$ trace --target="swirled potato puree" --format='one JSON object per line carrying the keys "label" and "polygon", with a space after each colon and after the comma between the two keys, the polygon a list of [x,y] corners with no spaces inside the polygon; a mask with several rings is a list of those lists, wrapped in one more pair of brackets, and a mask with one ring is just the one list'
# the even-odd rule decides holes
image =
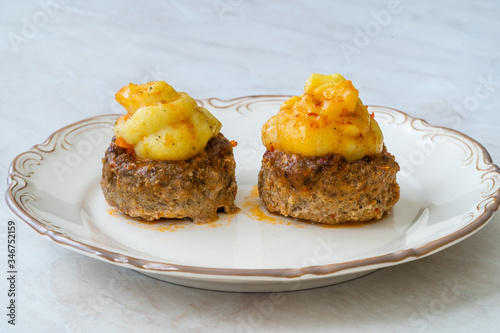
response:
{"label": "swirled potato puree", "polygon": [[368,155],[381,154],[383,146],[383,135],[376,121],[370,115],[358,96],[359,92],[353,85],[351,81],[338,74],[329,75],[313,74],[308,78],[304,88],[304,93],[300,96],[294,96],[282,104],[279,112],[264,125],[262,131],[262,140],[268,150],[278,149],[290,154],[300,154],[304,156],[321,156],[329,154],[342,154],[349,163]]}
{"label": "swirled potato puree", "polygon": [[266,122],[262,129],[262,140],[267,149],[263,156],[262,163],[258,178],[258,186],[261,203],[271,212],[291,217],[325,224],[356,223],[379,219],[388,214],[399,199],[399,186],[396,181],[399,168],[394,156],[389,153],[384,145],[382,133],[377,123],[360,100],[358,91],[351,82],[338,74],[329,75],[313,74],[307,79],[302,96],[293,97],[284,102],[277,113]]}
{"label": "swirled potato puree", "polygon": [[220,133],[221,123],[206,109],[198,105],[196,101],[185,93],[176,91],[165,82],[156,81],[143,84],[130,84],[122,88],[115,96],[116,100],[127,110],[127,114],[117,119],[114,129],[114,136],[104,155],[101,182],[101,188],[108,204],[126,215],[152,221],[164,218],[175,219],[190,218],[196,223],[207,223],[217,220],[220,210],[230,215],[238,210],[234,203],[237,191],[233,150],[234,144]]}
{"label": "swirled potato puree", "polygon": [[118,119],[115,125],[114,132],[116,139],[116,144],[124,148],[132,148],[139,158],[157,160],[185,160],[198,154],[203,150],[210,139],[217,136],[221,128],[221,123],[206,109],[198,105],[194,99],[184,92],[177,92],[169,85],[162,81],[156,81],[138,85],[130,83],[115,94],[115,98],[127,111],[126,115]]}

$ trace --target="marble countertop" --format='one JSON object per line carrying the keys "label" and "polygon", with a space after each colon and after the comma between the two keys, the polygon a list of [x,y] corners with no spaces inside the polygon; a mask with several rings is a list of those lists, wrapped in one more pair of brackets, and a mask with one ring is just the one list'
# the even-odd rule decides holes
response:
{"label": "marble countertop", "polygon": [[[0,48],[1,154],[0,173],[5,180],[10,163],[16,155],[43,141],[57,129],[82,119],[101,114],[122,112],[113,98],[116,91],[129,82],[165,81],[197,98],[217,97],[222,98],[264,94],[299,94],[306,78],[312,73],[341,73],[355,82],[365,104],[390,106],[426,120],[431,124],[453,128],[470,136],[483,144],[497,164],[500,159],[499,129],[500,123],[500,4],[496,1],[421,1],[395,0],[374,2],[362,1],[289,1],[233,0],[194,1],[72,1],[68,0],[16,1],[2,2],[0,30],[3,38]],[[271,308],[262,307],[270,295],[217,292],[184,287],[163,282],[80,255],[50,242],[17,218],[3,201],[0,205],[1,245],[6,248],[7,221],[16,220],[18,241],[17,326],[8,325],[5,314],[0,322],[0,332],[232,332],[304,332],[444,332],[500,332],[500,215],[496,215],[484,229],[456,245],[426,258],[380,270],[356,280],[323,288],[288,293]],[[6,280],[2,279],[0,294],[4,311],[8,303]],[[4,251],[0,266],[7,272],[7,255]],[[3,194],[7,186],[4,180],[0,188]]]}

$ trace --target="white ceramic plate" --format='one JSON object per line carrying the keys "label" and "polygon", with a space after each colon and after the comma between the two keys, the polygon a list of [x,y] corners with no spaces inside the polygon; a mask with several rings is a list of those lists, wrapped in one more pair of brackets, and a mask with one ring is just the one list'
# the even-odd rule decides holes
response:
{"label": "white ceramic plate", "polygon": [[237,205],[242,209],[234,215],[219,214],[219,220],[211,224],[198,225],[186,220],[165,220],[155,223],[147,223],[125,217],[108,206],[100,190],[101,160],[112,136],[112,127],[118,115],[105,115],[84,120],[61,129],[41,144],[18,156],[11,165],[7,201],[11,209],[34,229],[62,246],[100,260],[133,269],[162,280],[188,286],[217,290],[251,292],[296,290],[328,285],[359,277],[380,268],[399,264],[429,255],[461,241],[483,227],[498,208],[500,200],[500,173],[483,147],[472,139],[456,131],[430,126],[426,122],[390,108],[371,106],[368,111],[373,112],[383,131],[387,148],[395,156],[401,167],[398,179],[401,189],[401,198],[390,215],[375,223],[338,227],[310,224],[272,215],[259,205],[256,188],[257,177],[264,148],[260,141],[260,130],[265,121],[278,110],[286,96],[253,96],[227,100],[211,99],[199,101],[224,123],[222,131],[227,138],[238,142],[235,152],[238,188]]}

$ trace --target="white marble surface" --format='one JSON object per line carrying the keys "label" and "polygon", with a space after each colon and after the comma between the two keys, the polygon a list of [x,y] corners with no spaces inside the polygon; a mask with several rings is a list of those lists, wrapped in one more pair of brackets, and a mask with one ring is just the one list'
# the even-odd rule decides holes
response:
{"label": "white marble surface", "polygon": [[[115,92],[127,83],[162,79],[197,98],[214,97],[226,98],[259,94],[299,94],[306,78],[313,72],[327,73],[340,72],[354,81],[365,103],[394,107],[438,125],[454,128],[471,136],[483,144],[497,163],[500,159],[498,128],[500,124],[500,4],[496,1],[315,1],[272,1],[239,0],[138,2],[126,1],[9,1],[1,4],[0,84],[1,146],[0,174],[5,179],[11,160],[61,127],[90,116],[121,112],[113,98]],[[486,227],[465,241],[427,258],[385,269],[351,282],[313,290],[285,293],[278,302],[270,303],[270,294],[223,293],[192,289],[162,282],[73,253],[50,242],[15,217],[2,201],[0,208],[2,256],[0,267],[6,272],[6,224],[9,219],[17,220],[18,240],[17,326],[8,325],[5,314],[1,315],[0,332],[119,332],[126,331],[231,332],[283,331],[374,332],[500,332],[500,215],[496,215]],[[6,280],[1,280],[0,299],[3,310],[8,302]],[[3,193],[7,187],[4,180],[0,188]],[[359,31],[368,32],[364,38]]]}

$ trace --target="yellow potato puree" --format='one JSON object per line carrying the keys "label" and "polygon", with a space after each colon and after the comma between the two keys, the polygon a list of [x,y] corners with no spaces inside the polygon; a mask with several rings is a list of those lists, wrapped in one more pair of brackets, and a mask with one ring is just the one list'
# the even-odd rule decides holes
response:
{"label": "yellow potato puree", "polygon": [[321,156],[329,154],[342,154],[349,163],[368,155],[373,155],[381,153],[383,146],[383,136],[377,123],[369,113],[366,108],[358,97],[359,93],[350,80],[347,80],[339,74],[328,75],[312,74],[307,81],[302,95],[293,97],[283,103],[278,114],[269,119],[262,129],[262,141],[268,150],[278,149],[290,154],[300,154],[304,156]]}
{"label": "yellow potato puree", "polygon": [[117,101],[127,110],[128,114],[118,119],[115,125],[114,132],[117,142],[124,142],[132,147],[139,158],[143,159],[164,160],[183,160],[195,156],[203,150],[210,138],[217,136],[221,128],[221,123],[206,109],[197,105],[196,101],[184,92],[177,92],[169,85],[162,81],[155,81],[145,84],[136,85],[132,83],[122,88],[115,96]]}

